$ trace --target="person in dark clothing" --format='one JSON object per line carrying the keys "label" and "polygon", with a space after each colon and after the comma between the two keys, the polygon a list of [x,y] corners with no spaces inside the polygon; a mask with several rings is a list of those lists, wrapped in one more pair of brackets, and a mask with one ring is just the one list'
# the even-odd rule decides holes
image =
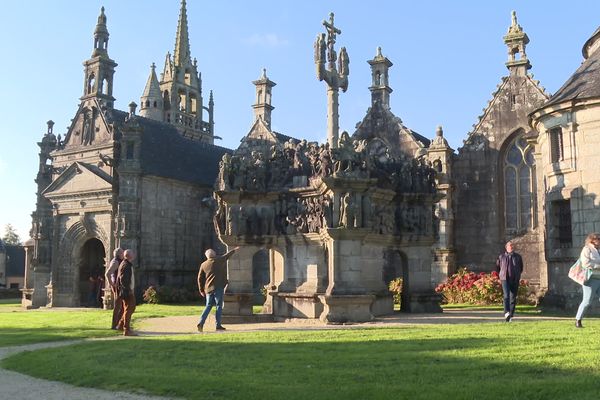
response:
{"label": "person in dark clothing", "polygon": [[123,336],[137,336],[131,329],[130,325],[131,317],[136,308],[136,304],[134,292],[134,286],[135,278],[132,263],[135,258],[135,254],[132,250],[128,249],[124,251],[124,259],[119,266],[117,276],[117,285],[118,301],[121,301],[123,310],[121,319],[118,324],[117,329],[123,329]]}
{"label": "person in dark clothing", "polygon": [[501,282],[503,291],[504,317],[506,322],[510,322],[514,316],[520,279],[523,269],[523,264],[522,257],[517,253],[513,251],[514,249],[513,243],[510,241],[504,246],[506,251],[499,255],[496,264],[496,269],[499,274],[499,278]]}
{"label": "person in dark clothing", "polygon": [[239,247],[237,247],[221,256],[217,256],[216,252],[212,249],[208,249],[205,253],[207,260],[201,264],[198,276],[198,286],[201,296],[206,298],[206,306],[197,325],[198,332],[203,331],[204,324],[212,308],[213,302],[216,307],[216,330],[225,330],[221,323],[224,292],[228,282],[227,277],[227,261]]}

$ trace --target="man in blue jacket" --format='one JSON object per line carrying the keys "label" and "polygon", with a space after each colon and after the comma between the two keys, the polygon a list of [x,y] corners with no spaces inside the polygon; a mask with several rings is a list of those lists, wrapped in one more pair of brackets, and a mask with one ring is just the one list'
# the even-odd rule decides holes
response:
{"label": "man in blue jacket", "polygon": [[512,242],[508,241],[505,246],[506,251],[499,255],[496,264],[496,269],[499,274],[499,278],[501,282],[503,291],[504,317],[506,322],[510,322],[514,316],[520,279],[523,269],[523,263],[521,255],[513,251],[514,247]]}

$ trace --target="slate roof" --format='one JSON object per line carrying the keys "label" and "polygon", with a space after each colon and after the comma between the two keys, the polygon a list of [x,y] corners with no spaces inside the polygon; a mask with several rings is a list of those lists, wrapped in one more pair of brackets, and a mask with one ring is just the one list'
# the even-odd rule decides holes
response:
{"label": "slate roof", "polygon": [[[600,50],[596,50],[584,61],[576,71],[566,82],[550,99],[543,107],[556,104],[566,101],[584,99],[589,98],[600,97]],[[592,38],[600,31],[600,27],[592,36]],[[589,40],[584,47],[584,53],[587,45]]]}
{"label": "slate roof", "polygon": [[142,134],[141,159],[141,167],[144,174],[174,179],[181,181],[202,185],[213,186],[218,175],[219,163],[224,153],[233,153],[230,149],[193,140],[183,137],[173,125],[143,117],[137,116],[137,121],[143,129]]}

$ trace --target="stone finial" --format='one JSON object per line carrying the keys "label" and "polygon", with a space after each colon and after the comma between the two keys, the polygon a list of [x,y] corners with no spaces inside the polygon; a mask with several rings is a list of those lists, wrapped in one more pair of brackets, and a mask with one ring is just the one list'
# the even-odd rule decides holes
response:
{"label": "stone finial", "polygon": [[136,112],[137,104],[133,101],[128,105],[129,107],[129,112],[130,116],[134,116]]}
{"label": "stone finial", "polygon": [[48,121],[47,122],[47,134],[52,134],[53,132],[54,121],[50,120]]}
{"label": "stone finial", "polygon": [[443,127],[439,124],[436,129],[436,136],[433,140],[430,145],[430,149],[437,149],[444,148],[444,149],[449,147],[447,140],[444,137],[443,131]]}
{"label": "stone finial", "polygon": [[266,70],[266,68],[263,68],[262,70],[262,74],[260,78],[261,79],[267,79]]}

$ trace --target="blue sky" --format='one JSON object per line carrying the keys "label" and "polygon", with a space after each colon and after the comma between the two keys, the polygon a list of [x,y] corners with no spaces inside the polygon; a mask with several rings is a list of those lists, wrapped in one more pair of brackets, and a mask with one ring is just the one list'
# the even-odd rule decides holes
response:
{"label": "blue sky", "polygon": [[[374,57],[378,45],[394,64],[390,71],[392,111],[410,128],[429,138],[434,137],[436,126],[441,124],[452,147],[459,148],[507,71],[504,64],[508,56],[502,38],[510,24],[510,10],[517,10],[519,22],[531,39],[526,51],[533,66],[532,72],[549,93],[554,93],[582,62],[581,46],[600,24],[600,4],[596,1],[521,1],[499,0],[477,1],[404,1],[316,0],[294,1],[288,0],[253,2],[245,0],[216,1],[188,0],[188,18],[192,57],[197,57],[206,99],[210,90],[214,90],[216,133],[224,139],[217,144],[235,149],[252,124],[253,81],[266,67],[269,78],[277,83],[273,93],[273,129],[288,135],[321,141],[326,137],[326,99],[325,84],[316,80],[313,58],[313,40],[323,29],[321,23],[332,10],[341,32],[337,44],[346,47],[351,61],[348,93],[340,94],[340,128],[352,133],[357,122],[363,118],[370,102],[370,70],[366,61]],[[46,120],[55,120],[55,134],[64,133],[76,111],[83,86],[83,61],[91,56],[93,40],[92,35],[101,6],[105,6],[110,35],[109,54],[117,63],[114,86],[115,107],[125,110],[131,100],[138,102],[153,61],[161,72],[166,52],[173,51],[180,0],[107,0],[101,1],[31,0],[26,2],[3,2],[0,17],[0,74],[2,93],[0,100],[1,133],[0,142],[0,235],[8,222],[14,225],[23,239],[27,238],[35,200],[38,142],[46,129]]]}

